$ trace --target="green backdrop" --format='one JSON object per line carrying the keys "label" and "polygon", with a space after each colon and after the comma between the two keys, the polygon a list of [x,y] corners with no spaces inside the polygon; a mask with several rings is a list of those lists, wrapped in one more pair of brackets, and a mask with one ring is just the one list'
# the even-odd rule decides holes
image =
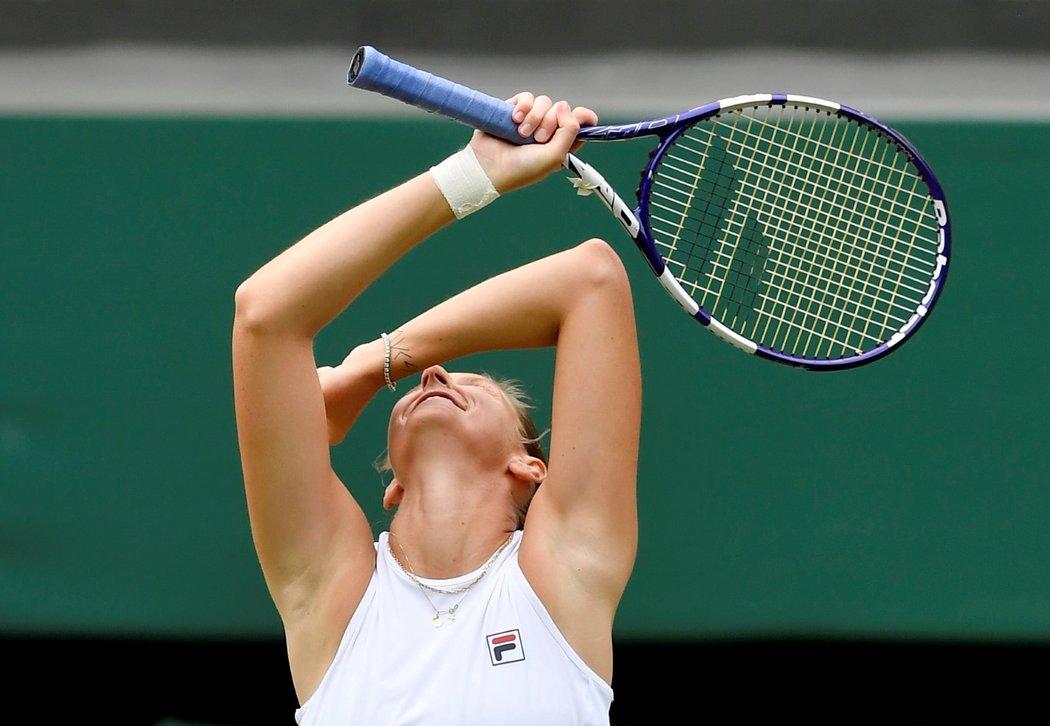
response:
{"label": "green backdrop", "polygon": [[[616,623],[620,639],[822,636],[1050,640],[1050,469],[1044,441],[1050,392],[1043,321],[1050,299],[1041,275],[1050,260],[1044,216],[1050,192],[1050,124],[901,121],[898,125],[943,177],[954,228],[954,253],[944,297],[916,338],[876,365],[839,373],[809,373],[746,357],[700,328],[667,299],[599,202],[578,196],[557,175],[437,234],[361,297],[353,318],[339,319],[317,341],[322,363],[482,277],[592,236],[604,236],[620,248],[635,285],[645,380],[640,486],[641,540],[637,566]],[[269,119],[4,117],[0,127],[0,632],[235,637],[276,636],[280,631],[251,547],[232,416],[229,340],[234,289],[258,266],[327,218],[441,159],[467,139],[461,126],[435,121]],[[390,397],[381,395],[361,421],[361,434],[335,451],[336,465],[379,528],[387,522],[373,461],[381,452]],[[461,363],[523,379],[547,416],[549,352],[502,353]],[[591,144],[583,153],[622,188],[632,189],[647,144]]]}

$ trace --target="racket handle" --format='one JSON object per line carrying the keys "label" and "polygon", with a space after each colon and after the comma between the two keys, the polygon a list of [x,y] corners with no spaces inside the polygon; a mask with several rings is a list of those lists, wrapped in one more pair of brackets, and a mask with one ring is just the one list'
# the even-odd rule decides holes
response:
{"label": "racket handle", "polygon": [[514,106],[507,101],[496,98],[394,60],[370,46],[362,46],[356,52],[348,69],[347,83],[352,87],[377,92],[405,103],[449,118],[518,145],[532,143],[534,139],[520,136],[511,115]]}

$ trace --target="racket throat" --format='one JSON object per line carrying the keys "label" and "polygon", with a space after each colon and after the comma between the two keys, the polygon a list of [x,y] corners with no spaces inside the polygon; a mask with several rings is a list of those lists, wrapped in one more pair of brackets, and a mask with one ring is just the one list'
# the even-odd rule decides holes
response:
{"label": "racket throat", "polygon": [[566,155],[563,164],[568,173],[569,179],[576,189],[578,195],[584,196],[595,194],[636,242],[641,234],[641,225],[636,215],[623,199],[613,191],[612,187],[597,170],[571,153]]}

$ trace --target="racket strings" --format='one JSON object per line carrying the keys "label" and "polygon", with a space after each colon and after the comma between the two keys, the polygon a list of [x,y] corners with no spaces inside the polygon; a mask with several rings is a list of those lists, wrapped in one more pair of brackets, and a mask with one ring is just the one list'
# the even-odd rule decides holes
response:
{"label": "racket strings", "polygon": [[[847,215],[854,211],[862,212],[862,222],[877,222],[903,224],[913,223],[921,225],[924,217],[915,215],[915,207],[911,204],[917,197],[924,204],[928,195],[905,189],[901,175],[908,169],[893,169],[881,161],[869,160],[869,167],[864,173],[856,174],[848,180],[841,174],[821,174],[810,167],[798,166],[806,173],[805,177],[790,174],[783,157],[779,155],[766,164],[755,164],[756,158],[749,159],[749,171],[753,166],[765,167],[757,169],[758,173],[769,173],[773,181],[778,168],[794,182],[809,185],[821,182],[827,182],[826,189],[830,197],[823,200],[830,210],[838,213],[838,217],[847,227],[854,226],[849,231],[854,234],[863,234],[860,221],[850,219]],[[893,181],[880,179],[873,174],[886,170],[894,171],[897,176]],[[866,140],[880,138],[875,132],[865,132]],[[855,171],[844,167],[833,167],[833,171],[844,172]],[[911,197],[901,200],[897,197],[904,191]],[[929,231],[936,232],[936,224],[926,224]],[[887,143],[883,145],[883,154],[894,146]],[[759,149],[757,153],[758,158],[769,154]],[[870,183],[866,185],[851,183],[856,180]],[[863,160],[863,156],[853,155],[854,159]],[[919,177],[912,176],[910,181],[917,182]],[[881,190],[876,186],[880,183],[885,185]]]}
{"label": "racket strings", "polygon": [[[819,248],[836,250],[820,260],[805,255],[812,245],[801,247],[796,244],[783,248],[790,254],[781,256],[777,261],[786,271],[801,270],[806,274],[796,281],[796,289],[791,289],[792,280],[785,275],[781,285],[769,285],[774,294],[762,297],[774,312],[780,300],[792,301],[794,293],[801,293],[803,301],[797,305],[782,305],[795,314],[790,317],[773,313],[767,317],[762,335],[769,337],[771,321],[776,321],[773,331],[774,340],[797,334],[794,353],[809,357],[811,344],[817,352],[822,342],[833,343],[837,336],[850,335],[861,347],[870,347],[884,340],[893,323],[898,328],[908,319],[891,316],[887,309],[879,310],[881,284],[892,283],[884,274],[877,280],[871,280],[871,268],[863,270],[851,262],[848,248],[841,246],[832,247],[830,216],[817,215],[810,239]],[[820,180],[831,194],[831,205],[839,208],[836,217],[841,222],[852,221],[844,218],[837,197],[844,194],[830,182],[837,181],[851,187],[850,191],[863,208],[866,190],[846,180],[845,175],[832,174]],[[857,159],[869,159],[867,167],[885,170],[885,145],[880,159],[875,161],[873,155],[853,153],[858,136],[854,136],[847,157]],[[855,322],[864,321],[859,331],[842,323],[843,311],[849,310],[852,304]],[[784,154],[785,147],[781,146],[773,165],[779,168],[788,168]],[[828,278],[839,285],[839,289],[848,288],[850,295],[836,294],[834,285],[822,285]],[[767,173],[769,159],[762,158],[757,173]],[[866,143],[879,137],[869,133],[863,135],[862,151]],[[775,235],[789,243],[798,238],[793,235]],[[747,170],[753,173],[756,159],[748,159]],[[797,153],[797,135],[787,156]],[[805,266],[815,264],[820,268],[817,275]],[[842,275],[836,279],[836,272],[846,269],[852,276]],[[799,216],[797,210],[790,210],[789,221]],[[875,335],[867,335],[874,322],[876,326]],[[818,325],[807,325],[815,318],[823,321]],[[800,176],[791,174],[791,182],[799,182]],[[867,233],[866,240],[870,246],[873,236]],[[753,136],[749,125],[744,136]],[[811,183],[811,178],[802,178],[803,183]],[[821,124],[821,137],[827,125]],[[783,225],[778,225],[777,230],[783,233]],[[858,225],[856,232],[862,232],[862,226]],[[796,252],[801,252],[801,256],[791,256]],[[812,141],[812,133],[805,140]],[[822,141],[817,148],[826,146]]]}
{"label": "racket strings", "polygon": [[[680,214],[676,220],[671,220],[657,212],[652,216],[656,219],[676,225],[675,237],[681,237],[684,232],[704,233],[702,230],[688,227],[685,221],[687,218]],[[789,213],[788,217],[783,220],[784,225],[789,226],[794,234],[801,235],[804,231],[809,230],[812,223],[802,218],[796,213]],[[813,239],[818,250],[831,254],[832,248],[832,242],[824,241],[824,237],[818,234]],[[917,284],[911,288],[916,291],[924,291],[922,284],[925,280],[920,276],[904,275]],[[874,250],[873,256],[880,259],[880,263],[884,265],[890,262],[890,253]],[[860,269],[859,263],[851,263],[848,258],[842,262],[846,269],[855,271]],[[658,202],[650,202],[656,208],[674,213],[674,209]],[[728,220],[727,224],[732,225],[741,223]],[[796,260],[790,264],[798,264]],[[789,249],[784,253],[790,253]]]}
{"label": "racket strings", "polygon": [[680,283],[713,316],[768,348],[810,358],[852,355],[876,347],[906,323],[927,291],[936,262],[937,223],[931,216],[929,194],[907,155],[882,135],[844,117],[811,109],[779,106],[729,114],[679,136],[660,159],[650,187],[649,216],[655,242],[663,248],[665,260]]}
{"label": "racket strings", "polygon": [[[794,245],[783,250],[775,259],[769,262],[775,267],[769,271],[771,276],[781,278],[784,283],[791,283],[794,278],[796,285],[807,289],[814,295],[820,292],[833,299],[833,304],[841,306],[848,304],[851,295],[844,295],[821,285],[821,276],[803,271],[800,276],[797,271],[802,265],[814,262],[814,255]],[[721,269],[727,272],[718,282],[723,284],[727,282],[732,263],[737,258],[734,254],[719,250],[712,253],[712,269]],[[715,290],[701,286],[695,282],[690,286],[694,293],[698,291],[717,295],[722,294],[724,290]],[[832,254],[833,250],[830,243],[822,243],[817,233],[817,250]],[[832,271],[826,274],[836,282],[843,282],[846,276],[843,272]],[[803,221],[786,220],[783,224],[796,227],[798,233],[802,233]],[[678,237],[690,230],[678,220],[675,235]],[[890,306],[898,309],[902,312],[908,312],[911,308],[891,301]],[[846,269],[860,270],[859,266],[836,261]],[[875,298],[879,289],[867,292],[862,288],[859,293]],[[926,290],[916,285],[906,286],[910,290],[918,294]],[[866,286],[859,276],[854,276],[853,281]],[[896,323],[903,323],[907,318],[895,317]],[[783,283],[778,289],[783,292],[788,289]],[[666,219],[656,214],[652,219]],[[680,260],[672,260],[676,264],[681,265]],[[678,273],[679,280],[686,275]],[[728,225],[740,224],[732,221]],[[917,284],[921,279],[915,277]],[[886,275],[878,275],[884,279]]]}
{"label": "racket strings", "polygon": [[[770,156],[769,152],[760,149],[751,151],[752,156],[748,158],[748,170],[764,177],[764,181],[757,183],[746,176],[738,182],[746,188],[738,193],[760,195],[769,193],[771,183],[783,185],[788,180],[801,187],[812,197],[812,187],[823,183],[826,193],[813,218],[819,223],[837,222],[853,235],[867,234],[866,224],[887,225],[894,221],[899,224],[916,223],[933,233],[937,230],[936,224],[929,224],[924,216],[914,217],[915,209],[891,197],[891,193],[905,191],[901,183],[894,184],[872,202],[872,190],[847,183],[829,174],[814,173],[813,169],[800,166],[806,176],[791,172],[782,155],[767,159],[765,164],[757,163],[763,155]],[[890,262],[891,246],[874,249],[875,254]],[[692,148],[680,142],[678,147],[702,156],[705,151]],[[847,215],[858,210],[864,210],[870,213],[853,220]],[[931,260],[935,257],[934,249],[921,250],[927,252]],[[891,208],[896,205],[902,207],[905,212],[898,212]],[[699,173],[701,166],[693,164],[694,173]],[[684,169],[674,168],[680,174],[687,174]],[[911,191],[924,201],[926,196]],[[883,200],[888,203],[879,207],[877,202]],[[802,218],[797,209],[793,217]],[[673,159],[678,160],[682,157],[669,155]],[[665,177],[660,183],[668,183]],[[926,276],[915,278],[922,281]]]}

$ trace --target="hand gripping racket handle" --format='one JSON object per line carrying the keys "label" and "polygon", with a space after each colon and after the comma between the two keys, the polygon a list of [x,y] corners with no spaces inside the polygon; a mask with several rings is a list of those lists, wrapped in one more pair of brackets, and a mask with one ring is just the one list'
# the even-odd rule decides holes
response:
{"label": "hand gripping racket handle", "polygon": [[532,143],[534,139],[520,136],[511,116],[513,105],[508,102],[466,87],[392,59],[370,46],[361,46],[354,55],[348,71],[347,82],[350,86],[379,93],[403,102],[446,117],[510,142],[518,144]]}
{"label": "hand gripping racket handle", "polygon": [[[370,46],[361,46],[354,55],[348,71],[347,82],[350,87],[377,92],[405,103],[446,117],[510,142],[521,145],[534,143],[533,137],[521,137],[512,118],[513,104],[394,60]],[[562,161],[579,195],[588,195],[597,190],[598,197],[616,217],[636,242],[644,238],[640,224],[633,212],[596,170],[570,153]],[[659,256],[642,249],[657,274],[662,274],[664,265]],[[613,127],[586,127],[598,131]]]}

